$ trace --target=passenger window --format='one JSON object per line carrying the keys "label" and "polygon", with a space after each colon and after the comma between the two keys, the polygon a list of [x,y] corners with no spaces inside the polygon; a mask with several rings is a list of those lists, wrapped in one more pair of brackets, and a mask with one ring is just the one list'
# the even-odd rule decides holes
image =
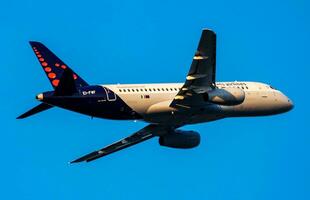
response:
{"label": "passenger window", "polygon": [[119,92],[122,92],[121,88],[120,90],[119,88]]}
{"label": "passenger window", "polygon": [[139,89],[136,89],[137,92],[139,92]]}
{"label": "passenger window", "polygon": [[136,90],[132,89],[133,92]]}

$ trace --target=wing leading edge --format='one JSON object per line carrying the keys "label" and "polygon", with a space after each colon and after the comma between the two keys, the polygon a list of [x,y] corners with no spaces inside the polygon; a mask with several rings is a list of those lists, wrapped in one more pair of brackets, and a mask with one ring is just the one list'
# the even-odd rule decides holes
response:
{"label": "wing leading edge", "polygon": [[189,71],[187,75],[186,80],[184,84],[179,92],[175,97],[170,106],[173,107],[187,107],[184,105],[191,105],[195,99],[196,98],[192,98],[194,94],[201,93],[205,92],[215,87],[216,58],[216,34],[211,30],[205,29],[202,33],[197,50],[195,54]]}
{"label": "wing leading edge", "polygon": [[95,151],[75,160],[69,163],[73,163],[84,162],[84,161],[89,162],[99,158],[115,152],[134,145],[144,141],[152,138],[153,137],[162,133],[162,131],[165,131],[164,127],[152,124],[151,124],[131,135],[130,136],[118,141],[99,150]]}

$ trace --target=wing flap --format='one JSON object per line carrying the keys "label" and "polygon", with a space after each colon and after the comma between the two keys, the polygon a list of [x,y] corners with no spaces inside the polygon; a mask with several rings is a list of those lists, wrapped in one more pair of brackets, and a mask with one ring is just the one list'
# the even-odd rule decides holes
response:
{"label": "wing flap", "polygon": [[186,78],[186,80],[190,80],[188,81],[199,79],[204,78],[208,75],[204,74],[191,74],[193,75],[188,75]]}

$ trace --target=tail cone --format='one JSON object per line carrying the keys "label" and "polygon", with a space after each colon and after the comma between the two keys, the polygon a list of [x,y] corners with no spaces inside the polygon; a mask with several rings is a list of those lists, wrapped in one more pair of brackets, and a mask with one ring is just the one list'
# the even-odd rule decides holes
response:
{"label": "tail cone", "polygon": [[40,101],[43,100],[43,94],[41,93],[37,95],[36,98],[36,99]]}

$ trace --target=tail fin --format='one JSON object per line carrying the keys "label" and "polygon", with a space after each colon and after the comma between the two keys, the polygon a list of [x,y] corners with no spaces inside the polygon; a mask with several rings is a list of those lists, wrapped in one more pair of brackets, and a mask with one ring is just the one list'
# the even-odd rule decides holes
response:
{"label": "tail fin", "polygon": [[[52,52],[46,47],[42,43],[38,42],[31,41],[30,44],[46,74],[55,91],[54,91],[53,95],[58,96],[62,96],[71,95],[76,92],[79,87],[88,86],[88,84],[71,69]],[[38,113],[44,111],[53,107],[53,106],[43,103],[42,103],[37,106],[33,108],[25,113],[16,118],[18,119],[22,119]]]}
{"label": "tail fin", "polygon": [[71,74],[73,80],[71,83],[74,88],[80,88],[78,87],[88,86],[88,84],[80,77],[74,72],[61,60],[52,52],[45,46],[42,43],[38,42],[30,41],[30,44],[40,63],[43,68],[53,87],[56,90],[62,79],[63,75],[69,76],[67,75]]}

